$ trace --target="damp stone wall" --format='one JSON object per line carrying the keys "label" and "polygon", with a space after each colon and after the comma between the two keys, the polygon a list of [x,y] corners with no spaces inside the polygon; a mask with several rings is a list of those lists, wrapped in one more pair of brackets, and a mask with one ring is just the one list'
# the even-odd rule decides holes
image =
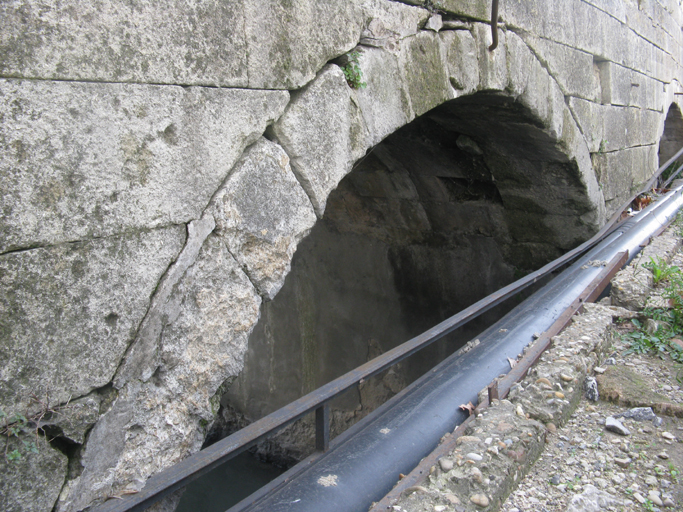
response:
{"label": "damp stone wall", "polygon": [[[332,0],[74,1],[8,0],[0,6],[0,408],[14,429],[0,463],[0,510],[73,512],[141,488],[148,478],[200,449],[215,417],[221,397],[241,371],[249,337],[258,322],[262,303],[273,300],[282,286],[297,246],[324,215],[330,193],[361,159],[388,136],[424,114],[477,144],[500,194],[499,209],[509,221],[505,241],[512,255],[564,249],[594,232],[637,185],[649,177],[680,136],[682,10],[676,0],[508,0],[501,2],[499,47],[491,52],[488,0]],[[356,61],[366,87],[352,88],[346,81],[350,58]]]}

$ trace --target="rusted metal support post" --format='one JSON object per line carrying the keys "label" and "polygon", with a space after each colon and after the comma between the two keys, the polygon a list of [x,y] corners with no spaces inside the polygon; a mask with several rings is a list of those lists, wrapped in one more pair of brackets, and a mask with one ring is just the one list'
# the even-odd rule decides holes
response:
{"label": "rusted metal support post", "polygon": [[498,380],[497,379],[488,385],[488,394],[489,404],[490,404],[495,400],[499,400]]}
{"label": "rusted metal support post", "polygon": [[330,434],[329,411],[329,407],[328,403],[324,403],[321,407],[316,408],[315,412],[316,434],[316,450],[323,452],[327,451],[329,447]]}

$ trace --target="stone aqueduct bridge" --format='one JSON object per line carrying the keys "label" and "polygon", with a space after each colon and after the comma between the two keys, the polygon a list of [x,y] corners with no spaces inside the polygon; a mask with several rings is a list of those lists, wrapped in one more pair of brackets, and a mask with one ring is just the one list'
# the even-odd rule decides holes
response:
{"label": "stone aqueduct bridge", "polygon": [[[377,301],[392,297],[404,310],[375,322],[397,324],[411,311],[410,292],[454,296],[457,289],[438,288],[445,276],[478,297],[586,239],[683,138],[683,119],[677,104],[681,88],[682,11],[677,0],[502,0],[499,48],[489,53],[488,0],[345,0],[64,1],[6,0],[0,6],[0,284],[0,409],[7,414],[41,412],[31,394],[60,410],[46,430],[54,440],[16,462],[0,461],[0,509],[78,511],[105,497],[140,488],[148,477],[201,448],[223,396],[233,396],[235,408],[260,413],[265,406],[250,402],[247,379],[241,375],[251,331],[271,342],[278,323],[268,323],[299,243],[304,239],[344,258],[347,247],[356,247],[355,258],[345,266],[376,279],[361,255],[384,254],[387,287]],[[295,394],[317,384],[314,315],[302,304],[292,331],[299,339],[303,360]],[[355,47],[365,89],[348,86],[341,68]],[[364,345],[362,358],[387,348],[385,339]],[[290,303],[301,297],[302,281],[296,281]],[[252,375],[262,371],[252,360]]]}

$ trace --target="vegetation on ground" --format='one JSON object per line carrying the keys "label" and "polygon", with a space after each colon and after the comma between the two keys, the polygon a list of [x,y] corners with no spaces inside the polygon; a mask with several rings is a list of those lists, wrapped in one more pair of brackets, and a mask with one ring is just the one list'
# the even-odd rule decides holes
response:
{"label": "vegetation on ground", "polygon": [[630,320],[636,329],[621,336],[629,346],[627,353],[643,354],[648,353],[664,357],[668,355],[676,364],[678,381],[683,384],[683,272],[676,266],[670,265],[664,260],[658,257],[641,265],[652,273],[654,286],[663,286],[662,297],[668,301],[668,307],[648,307],[643,310],[643,317],[655,321],[646,329],[645,322],[637,319]]}

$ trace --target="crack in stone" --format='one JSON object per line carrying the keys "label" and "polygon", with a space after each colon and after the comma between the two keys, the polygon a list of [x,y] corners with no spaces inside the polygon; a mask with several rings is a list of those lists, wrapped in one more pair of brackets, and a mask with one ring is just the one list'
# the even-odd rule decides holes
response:
{"label": "crack in stone", "polygon": [[141,323],[134,339],[127,349],[114,376],[114,386],[119,389],[128,381],[134,379],[146,381],[153,375],[158,347],[159,336],[163,327],[165,318],[169,316],[174,306],[179,308],[178,304],[169,303],[172,293],[187,271],[196,261],[204,242],[215,229],[215,220],[211,214],[204,214],[201,219],[192,221],[187,226],[187,237],[185,245],[175,262],[171,264],[159,282],[150,302],[150,306]]}
{"label": "crack in stone", "polygon": [[45,82],[81,83],[88,84],[117,85],[157,86],[172,87],[180,87],[184,88],[191,87],[211,89],[242,90],[270,92],[279,92],[291,90],[297,89],[289,89],[284,87],[280,89],[270,88],[239,87],[237,86],[217,85],[201,83],[186,83],[156,82],[118,81],[58,78],[49,78],[36,76],[20,77],[0,74],[0,79],[7,80]]}
{"label": "crack in stone", "polygon": [[26,252],[38,249],[48,249],[68,245],[73,245],[81,243],[87,243],[101,240],[105,240],[143,233],[149,233],[158,230],[162,230],[175,227],[183,226],[186,224],[169,223],[171,224],[162,225],[149,228],[145,228],[126,230],[109,235],[95,236],[88,238],[73,240],[67,240],[60,242],[48,244],[39,244],[13,249],[0,253],[0,257],[13,254]]}

